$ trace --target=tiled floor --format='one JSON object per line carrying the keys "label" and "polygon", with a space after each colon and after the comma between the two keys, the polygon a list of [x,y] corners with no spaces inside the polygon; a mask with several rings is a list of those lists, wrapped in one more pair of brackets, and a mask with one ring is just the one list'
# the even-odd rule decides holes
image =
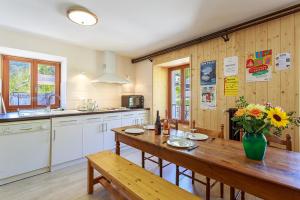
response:
{"label": "tiled floor", "polygon": [[[86,163],[76,165],[52,172],[32,177],[13,183],[2,186],[0,186],[0,200],[97,200],[109,200],[110,198],[109,194],[99,185],[95,186],[95,191],[93,195],[87,195],[86,190]],[[185,189],[196,194],[205,199],[205,188],[203,185],[196,183],[193,186],[190,179],[181,176],[180,186]],[[133,162],[140,164],[141,156],[141,152],[130,148],[130,150],[122,151],[122,156]],[[163,170],[164,178],[173,183],[175,182],[175,165],[170,165]],[[217,184],[212,190],[211,200],[215,200],[219,199],[219,187]],[[158,174],[158,167],[153,163],[147,162],[146,165],[147,169],[152,171]],[[225,199],[229,199],[229,187],[225,186]],[[250,195],[246,194],[246,200],[252,200],[259,199]],[[198,176],[200,179],[205,177]]]}

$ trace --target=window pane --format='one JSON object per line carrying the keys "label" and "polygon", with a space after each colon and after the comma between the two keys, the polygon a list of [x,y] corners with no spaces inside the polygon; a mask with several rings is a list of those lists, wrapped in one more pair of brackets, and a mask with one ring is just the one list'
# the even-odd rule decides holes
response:
{"label": "window pane", "polygon": [[[56,94],[55,93],[55,78],[56,80],[55,74],[55,70],[56,70],[55,66],[44,64],[38,64],[38,83],[37,100],[37,104],[40,105],[47,105],[48,98],[52,95]],[[55,104],[55,97],[51,98],[51,105]]]}
{"label": "window pane", "polygon": [[181,117],[181,71],[179,70],[175,70],[171,72],[171,101],[172,115],[172,119],[180,119]]}
{"label": "window pane", "polygon": [[9,104],[10,106],[25,105],[31,105],[31,63],[27,62],[9,60]]}
{"label": "window pane", "polygon": [[185,94],[185,100],[184,115],[184,119],[185,121],[189,121],[190,119],[190,100],[191,94],[190,81],[191,83],[190,76],[190,68],[185,68],[185,72],[184,70],[185,76],[184,74],[185,78],[185,82],[184,86],[185,92],[184,90]]}

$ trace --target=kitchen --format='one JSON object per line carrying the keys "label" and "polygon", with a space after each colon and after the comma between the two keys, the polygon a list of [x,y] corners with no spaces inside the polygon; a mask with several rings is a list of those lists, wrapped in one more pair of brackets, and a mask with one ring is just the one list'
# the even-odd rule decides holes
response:
{"label": "kitchen", "polygon": [[[0,66],[1,70],[0,159],[0,199],[147,199],[145,195],[149,193],[152,198],[169,199],[163,195],[170,195],[176,199],[278,199],[282,190],[289,189],[287,199],[297,199],[300,191],[299,185],[290,181],[299,175],[298,167],[300,143],[299,128],[295,126],[283,131],[280,140],[289,150],[290,160],[275,165],[270,157],[285,160],[286,155],[268,146],[264,160],[260,162],[246,158],[241,141],[244,133],[236,131],[236,109],[240,108],[238,103],[263,104],[270,102],[281,107],[288,112],[295,111],[295,117],[299,111],[299,76],[300,6],[297,0],[256,1],[243,2],[232,0],[227,2],[194,0],[188,3],[182,0],[170,1],[109,1],[98,2],[73,0],[69,1],[57,0],[45,2],[13,0],[3,2],[0,9]],[[112,161],[121,159],[119,165],[128,169],[121,181],[118,173],[114,174]],[[257,183],[267,182],[264,192],[249,182],[255,169]],[[264,163],[271,169],[265,171],[261,165],[245,170],[249,163]],[[263,67],[261,74],[251,71],[260,61]],[[140,179],[154,181],[154,185],[137,185]],[[181,143],[183,137],[188,147],[173,147],[176,142]],[[276,171],[277,167],[290,164],[283,172]],[[232,170],[233,174],[220,171],[221,166]],[[230,76],[225,74],[225,65],[231,66]],[[270,192],[269,188],[278,187],[278,193]],[[207,136],[204,140],[196,137],[198,133]],[[100,178],[93,178],[94,172],[102,174]],[[277,176],[276,181],[272,182],[269,176]],[[235,148],[238,156],[231,156]],[[258,111],[267,113],[266,108]],[[135,133],[129,134],[131,127]],[[285,68],[279,68],[284,62]],[[293,122],[298,123],[296,116]],[[159,129],[160,135],[155,135]]]}

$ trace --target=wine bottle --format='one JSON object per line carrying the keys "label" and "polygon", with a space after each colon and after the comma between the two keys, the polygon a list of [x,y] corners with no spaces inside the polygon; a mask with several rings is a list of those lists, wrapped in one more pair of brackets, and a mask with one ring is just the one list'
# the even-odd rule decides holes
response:
{"label": "wine bottle", "polygon": [[161,133],[161,124],[160,120],[159,111],[157,111],[157,114],[155,124],[155,134],[160,135]]}

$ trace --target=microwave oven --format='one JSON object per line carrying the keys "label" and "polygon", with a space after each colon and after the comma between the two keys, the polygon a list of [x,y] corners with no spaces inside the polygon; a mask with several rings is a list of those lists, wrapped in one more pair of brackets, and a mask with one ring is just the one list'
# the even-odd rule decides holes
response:
{"label": "microwave oven", "polygon": [[121,103],[122,107],[131,108],[144,108],[144,96],[140,95],[122,95],[122,101]]}

